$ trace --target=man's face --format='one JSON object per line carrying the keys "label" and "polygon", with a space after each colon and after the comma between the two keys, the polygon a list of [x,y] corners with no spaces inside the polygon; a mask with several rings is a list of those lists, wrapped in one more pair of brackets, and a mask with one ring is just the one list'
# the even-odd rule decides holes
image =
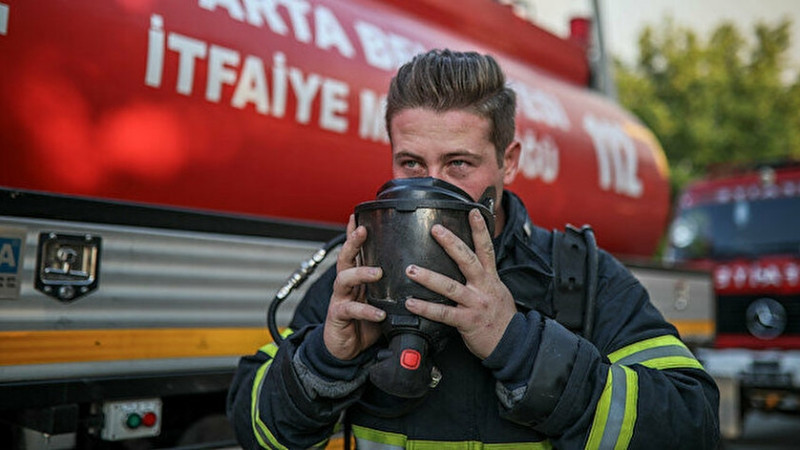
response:
{"label": "man's face", "polygon": [[455,110],[440,113],[427,109],[416,108],[404,110],[395,115],[390,125],[392,141],[393,173],[394,178],[424,177],[428,176],[446,181],[459,187],[469,194],[476,201],[489,185],[497,189],[496,203],[498,207],[504,185],[510,183],[516,174],[519,151],[516,142],[506,149],[503,167],[498,164],[494,145],[489,140],[490,120],[467,111]]}

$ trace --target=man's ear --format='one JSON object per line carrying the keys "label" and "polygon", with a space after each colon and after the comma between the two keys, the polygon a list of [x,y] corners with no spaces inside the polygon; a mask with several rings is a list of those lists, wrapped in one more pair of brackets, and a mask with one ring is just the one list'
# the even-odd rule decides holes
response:
{"label": "man's ear", "polygon": [[519,141],[515,140],[505,149],[503,161],[504,162],[502,170],[503,174],[503,181],[504,185],[509,185],[515,178],[519,169],[519,161],[521,153],[521,145]]}

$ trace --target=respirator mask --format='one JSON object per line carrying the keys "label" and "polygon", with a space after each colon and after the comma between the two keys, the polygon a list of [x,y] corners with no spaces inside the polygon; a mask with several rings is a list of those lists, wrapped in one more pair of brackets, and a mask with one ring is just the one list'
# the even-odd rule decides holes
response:
{"label": "respirator mask", "polygon": [[453,301],[410,280],[404,272],[411,263],[435,271],[462,283],[466,280],[456,264],[430,234],[433,224],[440,224],[451,231],[474,250],[474,244],[467,214],[473,209],[478,209],[486,222],[490,235],[494,234],[494,204],[496,192],[494,187],[488,187],[477,202],[461,189],[442,180],[428,177],[390,180],[381,187],[375,200],[359,204],[355,209],[356,224],[366,227],[367,238],[361,249],[359,264],[382,268],[382,279],[365,285],[367,303],[386,311],[386,319],[381,323],[382,333],[389,342],[388,347],[379,351],[376,363],[370,367],[370,380],[378,388],[392,395],[408,398],[422,397],[441,376],[430,357],[443,349],[456,330],[449,326],[414,315],[405,308],[405,300],[412,297],[432,302],[455,305]]}

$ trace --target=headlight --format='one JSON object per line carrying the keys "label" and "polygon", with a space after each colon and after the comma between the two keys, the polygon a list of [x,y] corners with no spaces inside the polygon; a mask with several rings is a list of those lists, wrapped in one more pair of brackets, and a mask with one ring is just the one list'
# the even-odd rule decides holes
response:
{"label": "headlight", "polygon": [[670,232],[670,239],[671,243],[675,248],[682,249],[686,249],[697,239],[698,233],[698,226],[696,221],[682,217],[680,217],[674,222]]}

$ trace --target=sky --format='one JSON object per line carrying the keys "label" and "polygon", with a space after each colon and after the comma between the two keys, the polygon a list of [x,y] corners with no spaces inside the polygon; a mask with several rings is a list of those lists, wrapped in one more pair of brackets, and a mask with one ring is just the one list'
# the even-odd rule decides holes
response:
{"label": "sky", "polygon": [[[775,26],[784,16],[793,20],[790,56],[790,69],[800,71],[800,0],[598,0],[601,8],[606,46],[610,53],[624,62],[632,64],[637,56],[639,34],[647,24],[658,28],[667,17],[672,17],[676,25],[693,29],[705,40],[714,28],[724,21],[731,21],[738,26],[743,35],[752,37],[755,24],[759,21]],[[568,17],[590,13],[591,0],[529,0],[534,4],[532,12],[547,29],[561,36],[568,34]]]}

